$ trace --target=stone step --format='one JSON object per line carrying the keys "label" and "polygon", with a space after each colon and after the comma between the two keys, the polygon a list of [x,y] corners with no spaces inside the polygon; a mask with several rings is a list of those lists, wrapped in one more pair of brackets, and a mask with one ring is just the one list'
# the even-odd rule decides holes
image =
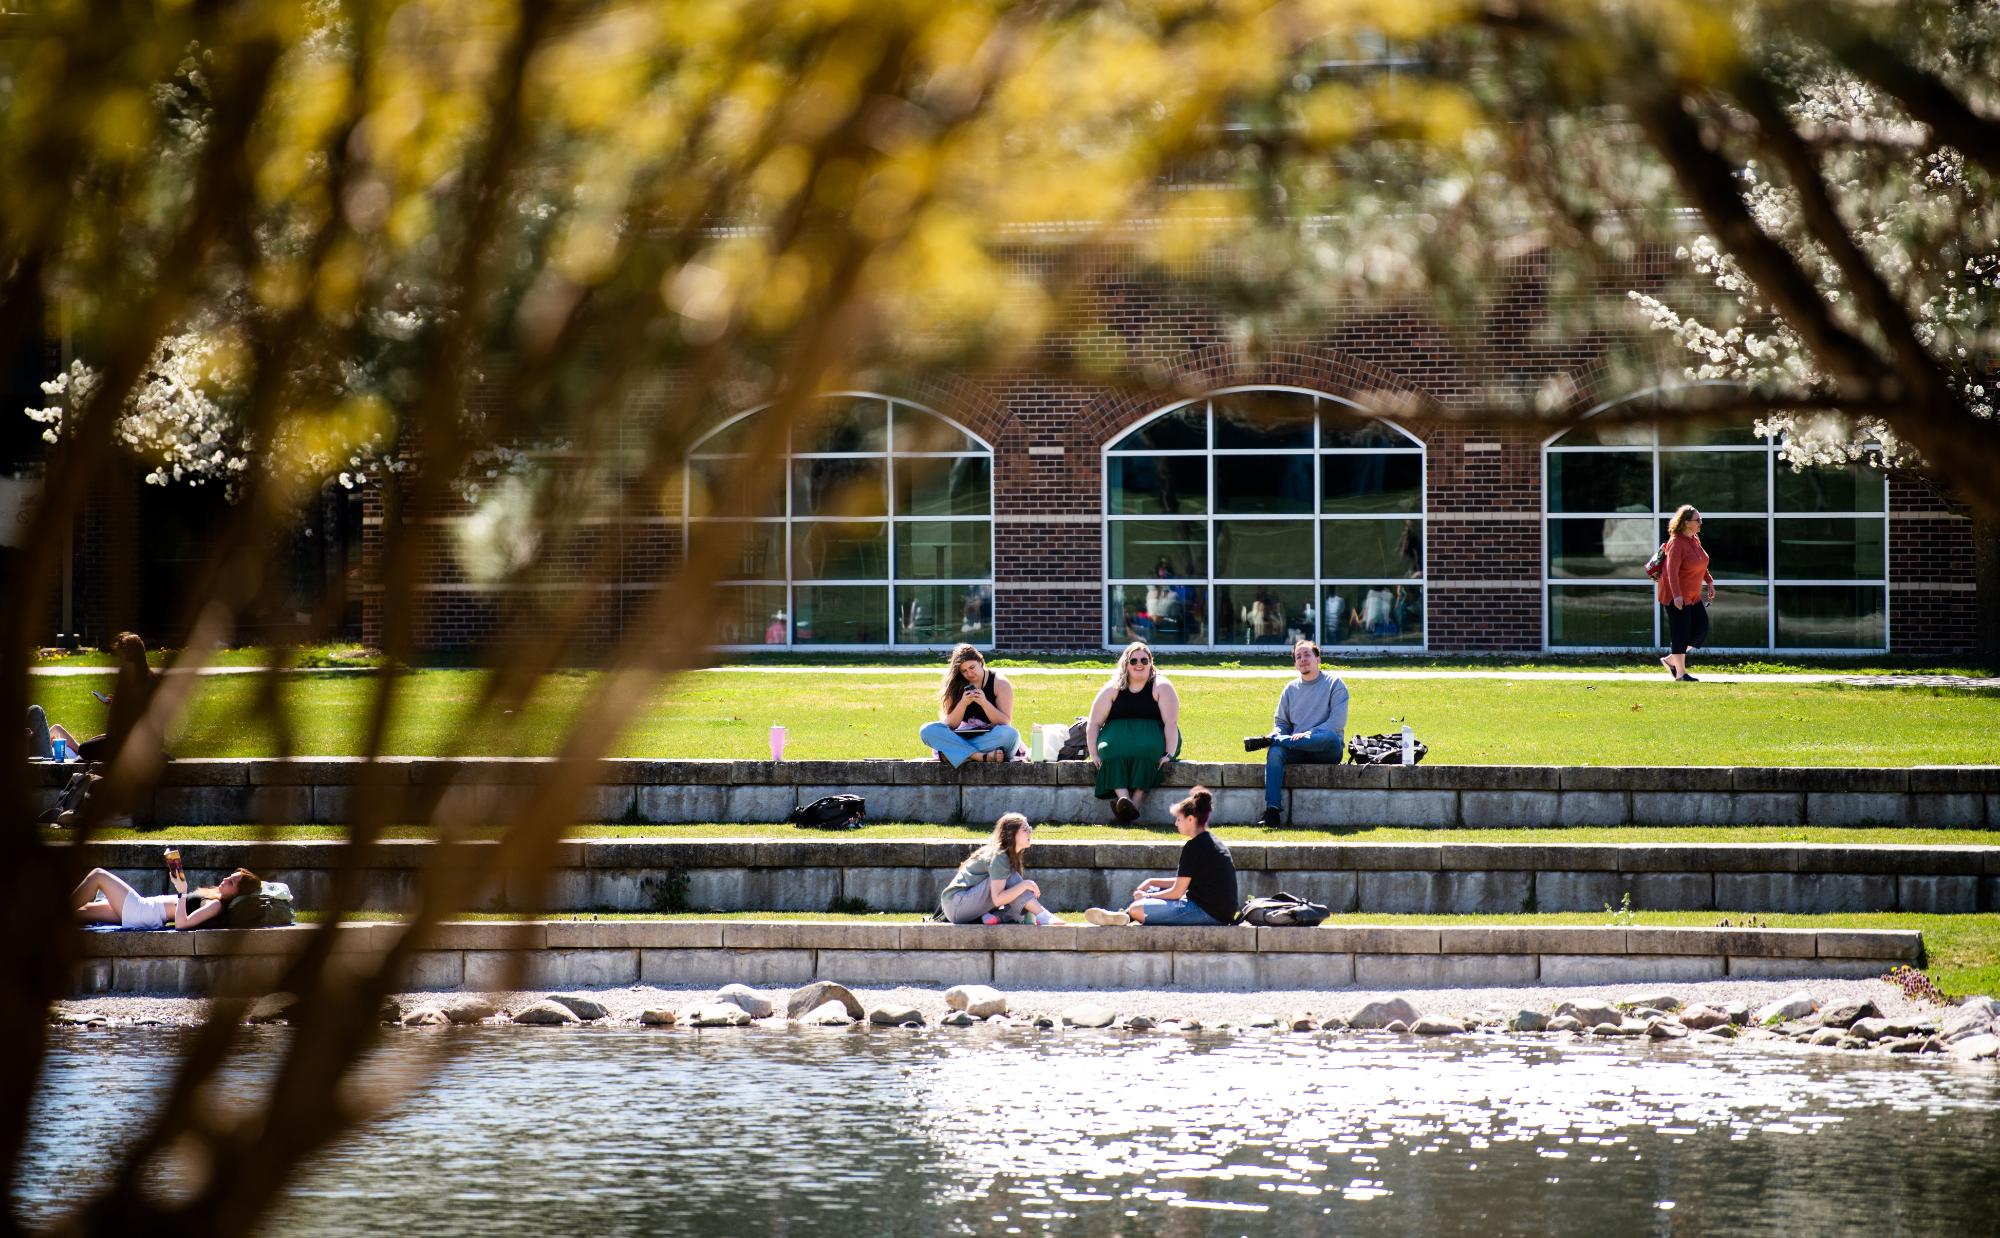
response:
{"label": "stone step", "polygon": [[[1641,910],[1826,913],[1881,912],[1963,913],[2000,910],[2000,846],[1922,846],[1823,844],[1670,844],[1289,843],[1229,842],[1245,895],[1288,890],[1345,914],[1501,914],[1523,912],[1595,912],[1624,905]],[[965,840],[575,840],[559,843],[547,881],[488,880],[475,910],[533,912],[818,911],[859,902],[876,911],[927,911],[970,848]],[[1164,834],[1158,842],[1041,842],[1028,852],[1029,873],[1059,910],[1120,903],[1143,877],[1174,871],[1180,843]],[[303,908],[325,907],[347,844],[337,842],[177,843],[193,881],[210,884],[238,865],[290,885]],[[410,908],[420,872],[439,848],[425,839],[373,843],[358,854],[362,911],[402,912]],[[171,831],[154,840],[93,843],[82,847],[74,866],[111,869],[148,895],[167,891],[158,856]],[[482,866],[493,862],[498,843],[457,844],[456,862]]]}
{"label": "stone step", "polygon": [[[1982,828],[2000,825],[2000,766],[1890,768],[1418,766],[1303,766],[1288,771],[1283,811],[1291,824],[1321,826],[1514,827],[1572,825],[1871,825]],[[1108,808],[1090,792],[1094,772],[1086,762],[979,764],[953,770],[936,762],[897,760],[769,762],[765,761],[608,759],[577,771],[584,790],[568,806],[579,823],[781,822],[796,804],[845,791],[865,796],[871,819],[922,822],[989,822],[1006,811],[1021,811],[1038,821],[1102,821]],[[287,759],[194,759],[169,762],[146,807],[159,824],[339,824],[350,820],[365,786],[395,820],[485,821],[533,806],[524,791],[555,773],[558,762],[537,758],[391,758],[372,763],[350,758]],[[1252,823],[1263,810],[1263,764],[1182,762],[1145,806],[1145,819],[1164,823],[1176,790],[1201,783],[1217,792],[1215,820],[1226,825]],[[34,763],[45,802],[77,767]]]}
{"label": "stone step", "polygon": [[[1323,926],[1317,929],[1000,927],[835,922],[679,921],[458,922],[441,925],[411,955],[401,984],[410,989],[495,990],[630,985],[796,985],[823,978],[854,985],[990,983],[1012,988],[1176,988],[1208,990],[1395,988],[1671,983],[1736,977],[1869,977],[1923,958],[1920,933],[1900,930],[1667,928],[1606,926]],[[249,991],[267,990],[315,927],[283,929],[87,934],[76,993],[201,993],[222,985]],[[399,923],[351,923],[338,927],[338,951],[369,957],[387,951],[405,930]]]}

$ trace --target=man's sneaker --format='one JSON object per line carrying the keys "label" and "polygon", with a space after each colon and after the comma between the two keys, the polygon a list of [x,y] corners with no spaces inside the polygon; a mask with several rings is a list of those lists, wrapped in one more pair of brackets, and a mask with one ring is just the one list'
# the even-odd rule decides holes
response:
{"label": "man's sneaker", "polygon": [[1280,809],[1273,807],[1267,807],[1263,812],[1259,820],[1259,826],[1268,828],[1280,826],[1282,822],[1282,815]]}
{"label": "man's sneaker", "polygon": [[1065,922],[1053,913],[1045,909],[1035,914],[1034,924],[1038,926],[1059,926]]}
{"label": "man's sneaker", "polygon": [[1131,923],[1131,916],[1125,911],[1116,911],[1093,907],[1086,910],[1085,919],[1090,925],[1102,927],[1125,926]]}
{"label": "man's sneaker", "polygon": [[1252,752],[1269,748],[1272,743],[1272,739],[1269,735],[1247,737],[1242,741],[1245,752]]}
{"label": "man's sneaker", "polygon": [[1002,922],[1000,918],[995,912],[989,912],[982,915],[981,923],[985,925],[992,926],[998,925]]}

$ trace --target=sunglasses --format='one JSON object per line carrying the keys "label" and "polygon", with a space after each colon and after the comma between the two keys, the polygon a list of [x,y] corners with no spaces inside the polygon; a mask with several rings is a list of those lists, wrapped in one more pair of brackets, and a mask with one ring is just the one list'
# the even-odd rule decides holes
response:
{"label": "sunglasses", "polygon": [[1149,665],[1151,660],[1145,657],[1134,657],[1127,660],[1128,664],[1137,666],[1142,665]]}

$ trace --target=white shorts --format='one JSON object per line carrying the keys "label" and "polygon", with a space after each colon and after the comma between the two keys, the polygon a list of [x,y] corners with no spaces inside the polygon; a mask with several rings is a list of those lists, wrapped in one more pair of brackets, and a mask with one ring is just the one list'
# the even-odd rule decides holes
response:
{"label": "white shorts", "polygon": [[130,929],[159,929],[166,926],[168,911],[176,900],[173,895],[151,896],[140,896],[135,893],[126,897],[122,907],[121,921],[124,927]]}

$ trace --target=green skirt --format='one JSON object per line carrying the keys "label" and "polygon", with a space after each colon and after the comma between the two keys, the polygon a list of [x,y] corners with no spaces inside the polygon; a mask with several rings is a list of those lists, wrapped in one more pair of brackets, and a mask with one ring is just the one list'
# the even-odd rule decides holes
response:
{"label": "green skirt", "polygon": [[1099,733],[1097,752],[1099,763],[1094,792],[1099,799],[1112,799],[1120,787],[1135,791],[1151,790],[1162,782],[1165,772],[1159,762],[1165,754],[1163,725],[1159,722],[1141,719],[1118,719],[1108,723]]}

